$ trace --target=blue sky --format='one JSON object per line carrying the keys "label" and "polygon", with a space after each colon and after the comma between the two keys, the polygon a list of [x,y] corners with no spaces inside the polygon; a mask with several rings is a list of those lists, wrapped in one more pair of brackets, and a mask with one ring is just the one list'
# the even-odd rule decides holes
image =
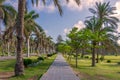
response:
{"label": "blue sky", "polygon": [[[58,11],[53,4],[54,3],[49,3],[49,0],[48,1],[49,5],[45,6],[40,2],[39,1],[39,5],[40,6],[36,7],[37,6],[31,7],[30,3],[29,6],[28,6],[30,10],[33,9],[38,13],[39,13],[40,17],[40,18],[36,20],[37,23],[42,26],[42,27],[45,31],[46,33],[52,37],[53,37],[53,40],[56,41],[57,37],[59,34],[63,36],[64,40],[65,38],[65,34],[68,33],[71,28],[75,26],[79,28],[80,28],[84,27],[84,23],[83,23],[87,16],[90,16],[91,14],[88,10],[88,8],[93,7],[94,7],[94,3],[97,1],[106,2],[110,1],[110,3],[112,6],[116,6],[117,7],[117,11],[115,12],[119,13],[114,16],[117,16],[120,20],[120,0],[81,0],[81,5],[79,6],[76,5],[74,1],[75,0],[70,0],[70,3],[68,4],[66,4],[65,0],[60,0],[62,4],[63,8],[63,14],[64,15],[60,16]],[[10,0],[6,1],[9,2],[15,7],[17,7],[17,1],[19,0]],[[120,31],[119,29],[118,27],[118,31]]]}

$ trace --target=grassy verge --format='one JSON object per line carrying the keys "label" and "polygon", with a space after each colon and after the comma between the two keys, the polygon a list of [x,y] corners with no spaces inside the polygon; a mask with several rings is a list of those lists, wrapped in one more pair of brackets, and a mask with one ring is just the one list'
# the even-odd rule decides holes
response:
{"label": "grassy verge", "polygon": [[[10,77],[10,79],[8,80],[36,80],[42,76],[48,69],[51,64],[54,60],[56,56],[57,55],[53,55],[53,56],[46,59],[42,62],[36,66],[32,67],[25,68],[25,72],[24,76],[16,77]],[[14,68],[15,60],[10,60],[8,61],[0,61],[0,64],[4,64],[5,65],[0,65],[0,72],[5,72],[14,71]]]}
{"label": "grassy verge", "polygon": [[[120,62],[120,56],[105,56],[105,60],[103,62],[97,63],[95,67],[91,67],[91,59],[80,59],[79,57],[78,64],[78,68],[75,68],[75,60],[73,57],[70,63],[68,60],[68,62],[71,66],[77,73],[78,76],[80,76],[81,80],[120,80],[120,65],[117,64],[117,62]],[[107,63],[107,60],[111,60],[111,63]]]}

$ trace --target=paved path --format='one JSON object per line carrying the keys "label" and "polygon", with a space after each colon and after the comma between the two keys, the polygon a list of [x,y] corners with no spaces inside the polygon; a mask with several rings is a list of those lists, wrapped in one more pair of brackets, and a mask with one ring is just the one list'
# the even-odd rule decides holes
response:
{"label": "paved path", "polygon": [[5,56],[1,57],[0,55],[0,61],[6,60],[15,59],[17,57],[13,56]]}
{"label": "paved path", "polygon": [[57,58],[55,60],[46,73],[42,76],[40,80],[80,80],[74,73],[72,69],[70,67],[66,62],[61,54],[58,54]]}

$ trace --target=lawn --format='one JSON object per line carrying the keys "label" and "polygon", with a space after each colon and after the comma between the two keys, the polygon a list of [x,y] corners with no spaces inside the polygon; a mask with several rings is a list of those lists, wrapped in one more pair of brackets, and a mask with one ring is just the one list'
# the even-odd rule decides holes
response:
{"label": "lawn", "polygon": [[[82,79],[80,80],[120,80],[120,64],[116,63],[119,62],[120,62],[120,56],[105,56],[105,60],[102,62],[97,63],[95,67],[91,67],[91,59],[80,59],[79,57],[78,64],[78,68],[75,68],[75,60],[73,57],[70,63],[68,60],[68,62],[75,71],[77,75]],[[107,63],[107,60],[111,60],[111,63]]]}
{"label": "lawn", "polygon": [[[36,66],[32,67],[25,68],[25,72],[24,76],[17,77],[13,77],[15,76],[9,78],[9,80],[36,80],[42,76],[48,69],[51,64],[54,60],[56,56],[57,55],[53,55],[53,56],[46,59],[42,62]],[[0,65],[0,73],[6,73],[4,72],[8,73],[6,72],[12,72],[12,74],[14,70],[15,60],[6,60],[4,61],[0,61],[0,64],[4,64],[2,65]],[[36,58],[34,57],[33,57],[31,58]]]}

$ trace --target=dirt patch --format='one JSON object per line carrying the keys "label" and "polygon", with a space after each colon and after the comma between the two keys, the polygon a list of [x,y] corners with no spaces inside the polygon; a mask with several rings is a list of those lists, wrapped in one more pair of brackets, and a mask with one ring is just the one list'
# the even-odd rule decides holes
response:
{"label": "dirt patch", "polygon": [[9,80],[10,77],[14,76],[14,72],[0,72],[0,80]]}

